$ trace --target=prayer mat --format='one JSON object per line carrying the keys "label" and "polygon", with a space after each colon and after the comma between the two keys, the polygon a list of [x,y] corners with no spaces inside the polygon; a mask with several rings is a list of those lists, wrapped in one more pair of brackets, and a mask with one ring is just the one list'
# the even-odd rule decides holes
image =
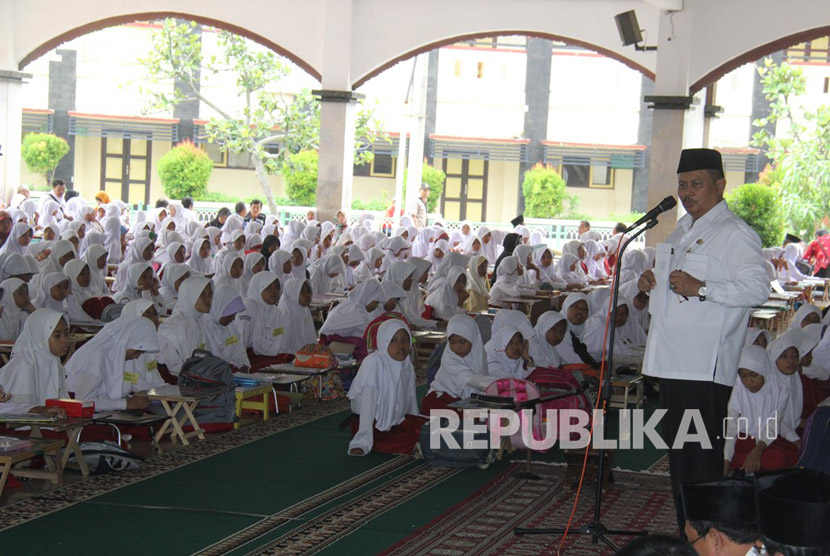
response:
{"label": "prayer mat", "polygon": [[[532,470],[543,478],[537,482],[516,477],[525,465],[515,463],[470,497],[382,553],[391,556],[456,556],[557,554],[562,535],[514,535],[515,528],[564,528],[572,511],[576,490],[564,485],[565,467],[560,465],[534,465]],[[676,522],[669,477],[645,473],[636,473],[614,470],[615,483],[603,492],[601,520],[607,528],[625,530],[646,530],[650,533],[676,534]],[[592,544],[590,536],[570,533],[563,544],[562,555],[610,555],[614,552],[604,544]],[[591,520],[594,512],[595,484],[585,482],[571,527],[573,531]],[[621,547],[633,537],[610,537]]]}

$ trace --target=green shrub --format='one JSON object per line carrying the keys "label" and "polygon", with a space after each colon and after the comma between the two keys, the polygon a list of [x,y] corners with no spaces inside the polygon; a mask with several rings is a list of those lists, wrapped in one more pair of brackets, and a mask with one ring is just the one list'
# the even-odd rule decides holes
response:
{"label": "green shrub", "polygon": [[389,203],[385,201],[376,199],[374,200],[364,201],[357,199],[352,201],[351,208],[353,210],[376,211],[386,211],[388,207]]}
{"label": "green shrub", "polygon": [[158,172],[165,195],[170,198],[179,199],[190,195],[194,199],[207,200],[203,198],[207,193],[207,186],[213,167],[213,163],[208,154],[189,141],[184,141],[172,149],[160,158],[158,164]]}
{"label": "green shrub", "polygon": [[568,204],[567,212],[576,213],[579,203],[566,194],[566,185],[564,180],[552,166],[539,164],[535,165],[525,173],[522,185],[522,189],[525,200],[525,209],[524,216],[532,218],[556,218],[566,213],[566,203]]}
{"label": "green shrub", "polygon": [[43,176],[47,186],[51,184],[55,169],[60,161],[70,150],[68,142],[64,139],[53,134],[39,133],[27,133],[23,140],[22,147],[22,158],[30,172]]}
{"label": "green shrub", "polygon": [[208,191],[204,191],[203,193],[195,197],[193,197],[195,201],[213,202],[234,203],[234,204],[240,200],[238,197],[233,196],[218,192]]}
{"label": "green shrub", "polygon": [[309,150],[293,154],[288,157],[282,172],[287,195],[292,206],[316,206],[316,195],[318,172],[318,152]]}
{"label": "green shrub", "polygon": [[[424,162],[422,168],[422,183],[426,183],[430,185],[430,192],[427,201],[428,212],[435,212],[444,189],[446,178],[446,174],[442,171]],[[404,170],[404,182],[402,196],[405,200],[406,196],[406,189],[408,170]]]}
{"label": "green shrub", "polygon": [[727,194],[725,198],[730,209],[758,233],[765,248],[780,245],[784,234],[784,220],[780,210],[778,192],[774,189],[762,184],[744,184]]}

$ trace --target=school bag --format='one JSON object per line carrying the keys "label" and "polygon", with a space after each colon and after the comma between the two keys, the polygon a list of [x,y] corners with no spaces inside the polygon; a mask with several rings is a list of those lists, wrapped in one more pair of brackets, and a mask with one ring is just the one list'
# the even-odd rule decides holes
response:
{"label": "school bag", "polygon": [[[91,472],[97,474],[135,470],[141,467],[144,461],[143,457],[129,453],[116,443],[108,440],[97,442],[83,442],[79,445],[84,459]],[[66,461],[78,463],[74,453]]]}
{"label": "school bag", "polygon": [[830,474],[830,405],[819,406],[807,420],[802,438],[803,438],[802,453],[796,467],[810,469]]}
{"label": "school bag", "polygon": [[[436,440],[440,440],[440,446],[431,448],[431,419],[421,427],[419,443],[421,454],[425,462],[430,465],[458,468],[476,467],[485,468],[495,460],[495,451],[489,448],[489,432],[477,432],[472,435],[472,439],[486,442],[488,447],[472,449],[468,442],[465,446],[464,438],[463,419],[457,430],[452,432],[452,436],[459,448],[449,446],[443,437],[438,434]],[[445,417],[439,419],[442,427],[448,427],[448,421]]]}
{"label": "school bag", "polygon": [[200,425],[224,423],[235,423],[235,399],[233,373],[229,364],[222,359],[215,356],[208,351],[197,349],[184,363],[178,378],[178,384],[183,395],[190,393],[200,393],[208,389],[213,395],[200,400],[193,413]]}
{"label": "school bag", "polygon": [[594,401],[589,393],[591,381],[584,376],[581,371],[560,368],[538,367],[528,376],[528,380],[537,385],[542,391],[543,396],[548,394],[578,390],[574,395],[561,398],[545,403],[545,407],[551,409],[577,409],[591,413],[594,406]]}

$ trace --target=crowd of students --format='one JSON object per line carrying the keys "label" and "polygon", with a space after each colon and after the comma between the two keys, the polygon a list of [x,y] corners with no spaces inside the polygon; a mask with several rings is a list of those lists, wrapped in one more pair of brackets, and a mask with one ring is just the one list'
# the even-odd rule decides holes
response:
{"label": "crowd of students", "polygon": [[[304,345],[339,340],[355,344],[362,364],[348,394],[356,416],[349,454],[360,455],[373,451],[412,452],[425,414],[484,389],[497,378],[533,379],[534,369],[576,364],[596,368],[605,350],[611,278],[621,232],[606,239],[583,222],[578,239],[565,243],[560,254],[549,246],[543,232],[518,223],[510,229],[493,229],[464,221],[456,232],[439,223],[418,229],[406,215],[392,233],[381,231],[370,214],[348,227],[342,212],[335,222],[317,221],[312,214],[285,227],[256,202],[222,210],[209,224],[198,221],[190,203],[161,203],[152,211],[128,215],[126,205],[99,192],[94,203],[64,197],[65,186],[60,182],[39,202],[16,198],[19,207],[0,212],[0,341],[14,341],[11,360],[0,369],[0,384],[12,397],[0,406],[0,412],[61,413],[45,406],[45,399],[73,394],[103,409],[145,409],[149,400],[135,393],[174,380],[195,349],[207,349],[228,362],[235,371],[245,372],[291,359]],[[773,339],[766,331],[749,329],[730,406],[732,434],[724,455],[725,472],[787,468],[795,463],[804,421],[827,394],[830,375],[830,335],[824,334],[830,318],[813,305],[803,304],[788,331]],[[627,250],[622,262],[621,291],[616,314],[615,354],[640,354],[649,328],[648,296],[637,289],[638,276],[655,265],[653,248]],[[427,396],[420,405],[416,402],[411,350],[413,328],[446,328],[448,340]],[[554,290],[568,291],[560,310],[535,314],[533,322],[518,307],[518,297]],[[64,362],[69,326],[103,322],[99,333]],[[312,296],[346,295],[329,313],[312,309]],[[797,279],[789,265],[770,264],[770,279]],[[112,303],[122,308],[117,319],[105,318]],[[481,312],[496,312],[491,323]],[[588,295],[576,291],[593,285]]]}

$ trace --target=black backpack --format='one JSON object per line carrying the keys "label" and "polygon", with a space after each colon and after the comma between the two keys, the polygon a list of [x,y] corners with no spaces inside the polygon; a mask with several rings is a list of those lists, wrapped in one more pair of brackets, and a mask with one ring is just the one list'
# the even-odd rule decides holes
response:
{"label": "black backpack", "polygon": [[235,398],[233,374],[230,365],[222,359],[213,355],[209,351],[197,349],[184,363],[178,378],[178,385],[182,394],[187,395],[194,393],[201,394],[208,390],[214,395],[201,399],[194,411],[194,415],[200,424],[211,423],[233,423],[235,419]]}

